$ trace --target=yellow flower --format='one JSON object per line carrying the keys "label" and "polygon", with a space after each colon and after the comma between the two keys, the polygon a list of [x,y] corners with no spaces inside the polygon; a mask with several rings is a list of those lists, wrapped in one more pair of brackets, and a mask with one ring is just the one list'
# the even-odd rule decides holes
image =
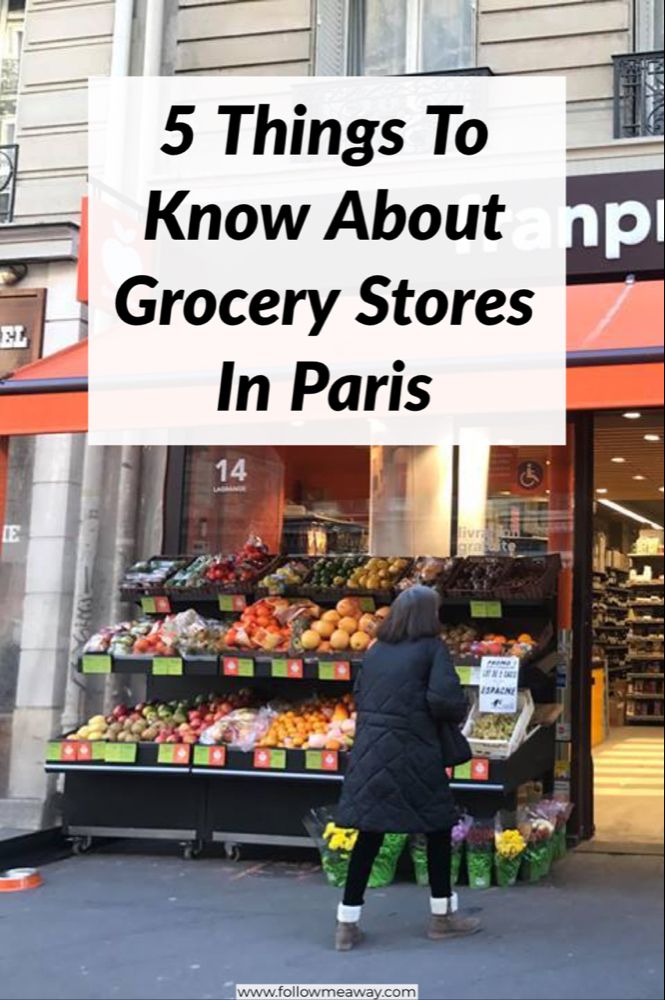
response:
{"label": "yellow flower", "polygon": [[507,859],[513,859],[519,856],[525,849],[526,843],[521,833],[517,830],[511,829],[495,833],[495,845],[497,853],[500,857]]}

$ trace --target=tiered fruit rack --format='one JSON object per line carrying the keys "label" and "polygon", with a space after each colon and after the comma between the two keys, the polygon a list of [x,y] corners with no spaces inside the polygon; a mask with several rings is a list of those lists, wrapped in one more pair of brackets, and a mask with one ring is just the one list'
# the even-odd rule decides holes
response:
{"label": "tiered fruit rack", "polygon": [[[62,821],[77,851],[87,850],[94,837],[123,837],[174,840],[182,844],[185,857],[194,857],[206,842],[222,843],[229,857],[238,857],[241,844],[300,846],[313,844],[302,827],[302,818],[313,808],[336,801],[349,755],[343,752],[296,749],[238,751],[219,746],[75,741],[59,738],[48,742],[46,771],[65,774]],[[147,698],[184,699],[200,692],[200,677],[210,691],[235,690],[257,681],[267,686],[271,697],[305,697],[316,691],[348,692],[362,664],[362,655],[272,654],[233,651],[223,655],[162,657],[90,655],[80,657],[79,671],[92,674],[139,673],[147,676]],[[450,623],[473,620],[484,630],[526,631],[549,636],[546,646],[522,668],[519,685],[531,688],[535,701],[549,704],[556,700],[556,574],[546,596],[510,596],[499,601],[486,595],[443,596],[443,619]],[[450,781],[459,799],[474,815],[489,815],[515,804],[518,788],[529,781],[540,780],[551,787],[554,762],[554,726],[534,725],[522,746],[508,759],[477,758],[455,769]],[[262,591],[257,584],[239,593],[188,592],[134,593],[145,615],[159,615],[192,607],[210,617],[234,615]],[[462,656],[457,666],[463,684],[478,684],[479,660]],[[369,608],[392,601],[395,590],[353,592]],[[329,607],[350,593],[347,589],[312,592],[303,587],[308,596]]]}
{"label": "tiered fruit rack", "polygon": [[[630,588],[629,613],[629,623],[630,627],[627,677],[628,683],[626,720],[630,724],[664,724],[664,681],[663,666],[665,627],[665,609],[663,579],[657,580],[632,580]],[[645,557],[653,562],[656,556]]]}

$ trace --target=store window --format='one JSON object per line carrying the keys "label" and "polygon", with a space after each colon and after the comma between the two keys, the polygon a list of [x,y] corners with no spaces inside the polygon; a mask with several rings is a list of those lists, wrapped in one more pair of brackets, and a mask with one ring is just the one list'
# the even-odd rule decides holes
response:
{"label": "store window", "polygon": [[472,0],[350,0],[345,4],[324,0],[318,5],[316,70],[318,75],[397,75],[407,73],[444,71],[475,66],[476,5]]}
{"label": "store window", "polygon": [[186,451],[184,483],[184,513],[181,547],[186,553],[234,552],[250,537],[259,537],[272,553],[284,552],[295,555],[362,552],[367,551],[369,512],[369,449],[357,447],[243,447],[192,447]]}

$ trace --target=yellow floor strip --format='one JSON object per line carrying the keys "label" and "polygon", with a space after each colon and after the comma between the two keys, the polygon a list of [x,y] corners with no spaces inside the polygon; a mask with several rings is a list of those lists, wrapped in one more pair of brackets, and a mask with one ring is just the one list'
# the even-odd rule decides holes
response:
{"label": "yellow floor strip", "polygon": [[635,790],[610,788],[606,789],[601,788],[597,788],[595,794],[599,797],[643,798],[663,798],[663,791],[659,789],[653,789]]}

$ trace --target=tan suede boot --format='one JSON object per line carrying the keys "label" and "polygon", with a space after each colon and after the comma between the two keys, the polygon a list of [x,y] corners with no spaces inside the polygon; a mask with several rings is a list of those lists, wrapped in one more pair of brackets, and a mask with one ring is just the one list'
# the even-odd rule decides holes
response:
{"label": "tan suede boot", "polygon": [[335,949],[338,951],[350,951],[362,941],[363,935],[357,923],[339,922],[337,922],[335,937]]}
{"label": "tan suede boot", "polygon": [[430,902],[432,913],[426,936],[431,940],[443,940],[475,934],[481,929],[481,924],[479,919],[475,917],[464,916],[458,913],[458,895],[454,893],[448,898],[431,898]]}
{"label": "tan suede boot", "polygon": [[359,922],[363,906],[350,906],[339,902],[337,913],[337,921],[335,937],[335,950],[340,951],[348,951],[354,948],[361,942],[363,935],[359,927]]}

